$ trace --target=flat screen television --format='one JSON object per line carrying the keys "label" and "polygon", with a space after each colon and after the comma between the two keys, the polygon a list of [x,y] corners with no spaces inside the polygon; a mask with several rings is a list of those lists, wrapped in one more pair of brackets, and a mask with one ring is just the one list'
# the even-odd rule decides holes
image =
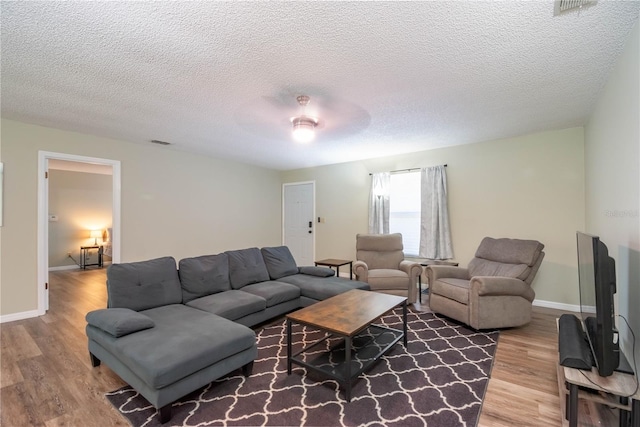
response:
{"label": "flat screen television", "polygon": [[583,327],[586,334],[599,375],[610,376],[619,365],[620,357],[618,335],[615,324],[614,296],[616,289],[615,260],[609,256],[607,247],[598,237],[577,231],[577,246],[581,313]]}

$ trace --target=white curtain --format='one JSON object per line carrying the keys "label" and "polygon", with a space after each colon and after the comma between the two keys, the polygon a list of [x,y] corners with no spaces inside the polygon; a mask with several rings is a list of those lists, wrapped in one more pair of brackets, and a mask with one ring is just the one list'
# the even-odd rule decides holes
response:
{"label": "white curtain", "polygon": [[390,185],[390,172],[377,173],[372,174],[369,207],[369,234],[389,234],[389,217],[390,209],[389,205]]}
{"label": "white curtain", "polygon": [[446,171],[445,166],[435,166],[421,169],[421,222],[420,245],[420,257],[431,259],[449,259],[453,258],[453,254],[447,202],[447,188]]}

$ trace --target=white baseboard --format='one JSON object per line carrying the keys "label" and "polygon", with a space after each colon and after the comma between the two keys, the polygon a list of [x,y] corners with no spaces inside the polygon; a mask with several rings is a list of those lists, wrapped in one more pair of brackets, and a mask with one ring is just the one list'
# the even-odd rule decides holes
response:
{"label": "white baseboard", "polygon": [[75,265],[70,265],[53,267],[49,267],[49,271],[55,271],[68,270],[79,269],[80,267],[74,264]]}
{"label": "white baseboard", "polygon": [[5,315],[0,316],[0,323],[3,323],[22,320],[39,316],[45,313],[40,313],[36,310],[32,310],[30,311],[22,312]]}
{"label": "white baseboard", "polygon": [[[49,267],[49,271],[53,271],[72,270],[77,270],[81,269],[79,266],[75,265],[66,265],[68,266]],[[110,261],[107,261],[103,262],[103,267],[105,267],[113,263]],[[95,266],[90,266],[93,267]]]}
{"label": "white baseboard", "polygon": [[578,305],[569,304],[561,303],[551,301],[537,300],[537,299],[533,301],[533,305],[536,306],[555,309],[574,312],[580,312],[580,306]]}

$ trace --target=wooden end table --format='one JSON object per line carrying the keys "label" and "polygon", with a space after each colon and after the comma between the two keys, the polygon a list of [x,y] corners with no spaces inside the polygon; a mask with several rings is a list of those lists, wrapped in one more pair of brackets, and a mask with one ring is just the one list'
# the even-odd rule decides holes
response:
{"label": "wooden end table", "polygon": [[[350,401],[352,384],[358,376],[374,364],[401,339],[407,348],[407,298],[398,296],[356,289],[332,297],[286,315],[287,343],[287,372],[291,375],[293,363],[328,376],[336,380],[344,387],[346,401]],[[323,338],[302,348],[294,354],[292,350],[292,322],[318,329],[326,333]],[[381,325],[374,325],[373,322],[398,306],[403,306],[403,328],[400,330]]]}
{"label": "wooden end table", "polygon": [[[97,266],[102,269],[103,265],[103,250],[102,246],[96,245],[89,246],[80,246],[80,267],[85,270],[89,266]],[[95,248],[98,252],[98,257],[97,262],[93,263],[86,263],[89,258],[89,251]]]}
{"label": "wooden end table", "polygon": [[353,262],[352,260],[334,259],[326,259],[319,261],[315,261],[315,266],[319,266],[336,267],[336,276],[340,277],[339,276],[339,270],[340,266],[349,265],[350,273],[350,280],[353,280],[352,264]]}

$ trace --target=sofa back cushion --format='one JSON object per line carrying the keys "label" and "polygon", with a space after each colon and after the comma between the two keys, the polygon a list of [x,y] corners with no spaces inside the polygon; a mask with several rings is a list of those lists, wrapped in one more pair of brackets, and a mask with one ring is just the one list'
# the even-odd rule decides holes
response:
{"label": "sofa back cushion", "polygon": [[215,255],[209,255],[182,259],[179,263],[179,276],[182,288],[183,302],[186,303],[195,299],[212,294],[230,290],[231,288],[229,277],[229,256],[225,253]]}
{"label": "sofa back cushion", "polygon": [[400,263],[404,258],[402,236],[399,232],[390,234],[382,234],[378,235],[370,234],[357,234],[356,239],[356,260],[363,261],[367,264],[369,270],[374,269],[398,269]]}
{"label": "sofa back cushion", "polygon": [[280,246],[278,247],[266,247],[261,249],[262,256],[267,268],[269,275],[272,280],[276,280],[280,278],[292,275],[298,273],[298,268],[295,260],[288,247],[286,246]]}
{"label": "sofa back cushion", "polygon": [[499,276],[517,278],[531,284],[544,256],[543,248],[543,244],[534,240],[528,240],[501,238],[497,239],[489,237],[485,237],[476,251],[475,258],[470,261],[468,268],[470,276]]}
{"label": "sofa back cushion", "polygon": [[182,300],[182,292],[174,257],[164,257],[146,261],[114,264],[110,265],[107,269],[108,308],[127,308],[139,311],[171,304],[180,304]]}
{"label": "sofa back cushion", "polygon": [[534,265],[540,256],[545,245],[535,240],[526,240],[502,238],[497,239],[489,237],[484,237],[476,252],[475,257],[498,262],[512,264],[524,264],[530,267]]}
{"label": "sofa back cushion", "polygon": [[229,258],[229,272],[230,282],[233,289],[239,289],[249,284],[270,280],[269,274],[261,253],[258,248],[250,248],[246,249],[225,252]]}
{"label": "sofa back cushion", "polygon": [[525,264],[510,264],[491,261],[480,258],[473,258],[470,262],[468,266],[469,273],[471,277],[480,276],[495,276],[516,278],[524,281],[528,276],[531,270],[532,269]]}

